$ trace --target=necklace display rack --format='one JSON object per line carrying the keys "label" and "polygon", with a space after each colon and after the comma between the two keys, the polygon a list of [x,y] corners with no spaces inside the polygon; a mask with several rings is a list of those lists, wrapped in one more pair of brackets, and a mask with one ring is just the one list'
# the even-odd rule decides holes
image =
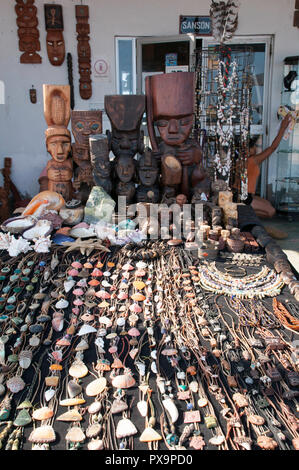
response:
{"label": "necklace display rack", "polygon": [[[243,257],[242,263],[228,263],[230,257],[218,257],[214,263],[201,262],[181,246],[171,246],[165,242],[147,240],[137,245],[133,244],[111,248],[109,253],[94,251],[87,257],[78,251],[65,252],[63,248],[53,246],[51,252],[46,254],[31,253],[13,258],[1,253],[0,342],[0,450],[36,449],[41,450],[115,450],[119,449],[142,450],[290,450],[299,448],[298,397],[298,354],[295,346],[298,333],[299,315],[298,305],[286,284],[292,282],[285,273],[284,281],[271,262],[267,247],[271,241],[257,253]],[[243,292],[229,292],[222,288],[228,281]],[[256,231],[261,238],[263,232],[260,226]]]}

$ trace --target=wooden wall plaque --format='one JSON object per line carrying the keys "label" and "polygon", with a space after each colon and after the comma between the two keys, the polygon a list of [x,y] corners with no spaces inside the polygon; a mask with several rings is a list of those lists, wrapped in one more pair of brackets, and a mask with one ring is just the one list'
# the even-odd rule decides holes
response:
{"label": "wooden wall plaque", "polygon": [[42,60],[41,56],[36,52],[40,50],[39,32],[38,28],[37,9],[34,4],[34,0],[16,0],[15,10],[17,15],[17,20],[19,43],[19,50],[23,53],[20,58],[20,63],[27,64],[40,64]]}
{"label": "wooden wall plaque", "polygon": [[77,38],[78,44],[77,43],[78,62],[80,78],[79,83],[79,89],[80,95],[82,99],[88,99],[92,96],[91,73],[91,51],[89,41],[90,27],[88,22],[89,18],[89,7],[85,5],[76,5],[75,8],[77,24],[76,25]]}

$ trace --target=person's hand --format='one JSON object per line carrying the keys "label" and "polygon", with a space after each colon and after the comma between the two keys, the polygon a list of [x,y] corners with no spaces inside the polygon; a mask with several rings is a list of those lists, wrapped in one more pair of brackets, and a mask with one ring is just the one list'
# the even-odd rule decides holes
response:
{"label": "person's hand", "polygon": [[284,132],[288,127],[292,119],[292,117],[291,113],[288,113],[283,119],[281,123],[280,129]]}

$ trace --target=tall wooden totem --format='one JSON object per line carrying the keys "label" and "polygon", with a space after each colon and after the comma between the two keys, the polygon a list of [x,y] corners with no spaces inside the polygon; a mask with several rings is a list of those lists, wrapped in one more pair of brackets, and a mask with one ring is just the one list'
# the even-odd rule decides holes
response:
{"label": "tall wooden totem", "polygon": [[47,164],[48,188],[50,191],[54,191],[62,195],[66,201],[72,200],[73,192],[72,182],[73,170],[73,163],[70,157],[71,145],[71,136],[70,132],[67,128],[70,118],[70,85],[43,85],[44,109],[44,114],[48,127],[45,133],[47,150],[50,154],[52,158]]}
{"label": "tall wooden totem", "polygon": [[105,110],[110,120],[112,130],[107,132],[109,144],[109,148],[115,156],[114,165],[115,187],[115,197],[122,196],[126,196],[127,205],[134,201],[135,195],[136,165],[136,161],[134,157],[137,153],[141,154],[144,152],[143,133],[140,128],[142,117],[145,111],[145,95],[109,95],[105,97]]}

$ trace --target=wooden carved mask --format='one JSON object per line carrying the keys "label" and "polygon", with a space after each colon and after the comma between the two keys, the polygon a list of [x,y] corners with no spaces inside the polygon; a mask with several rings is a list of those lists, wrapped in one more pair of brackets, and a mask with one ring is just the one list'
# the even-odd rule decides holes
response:
{"label": "wooden carved mask", "polygon": [[46,40],[47,46],[47,52],[49,60],[52,65],[57,66],[61,65],[64,61],[65,57],[65,45],[63,35],[64,34],[60,31],[49,30],[47,34]]}
{"label": "wooden carved mask", "polygon": [[71,111],[71,121],[72,131],[75,141],[76,145],[89,149],[89,138],[91,135],[100,134],[102,133],[102,112],[98,110],[96,111]]}
{"label": "wooden carved mask", "polygon": [[64,25],[63,23],[62,6],[54,4],[44,4],[45,17],[45,21],[47,33],[46,41],[47,45],[47,51],[49,60],[52,65],[56,66],[60,66],[64,62],[65,56],[65,44],[63,34]]}
{"label": "wooden carved mask", "polygon": [[109,139],[109,147],[117,158],[123,155],[133,157],[138,152],[142,154],[144,150],[143,141],[143,133],[140,128],[142,117],[145,110],[145,97],[142,95],[112,95],[108,96],[105,96],[105,110],[110,120],[112,132],[106,131]]}
{"label": "wooden carved mask", "polygon": [[156,124],[161,137],[164,143],[170,146],[180,146],[186,141],[190,134],[193,126],[194,100],[194,73],[190,72],[182,72],[178,73],[174,73],[151,76],[146,78],[147,118],[150,139],[154,151],[158,151],[158,145],[154,130],[154,124]]}

